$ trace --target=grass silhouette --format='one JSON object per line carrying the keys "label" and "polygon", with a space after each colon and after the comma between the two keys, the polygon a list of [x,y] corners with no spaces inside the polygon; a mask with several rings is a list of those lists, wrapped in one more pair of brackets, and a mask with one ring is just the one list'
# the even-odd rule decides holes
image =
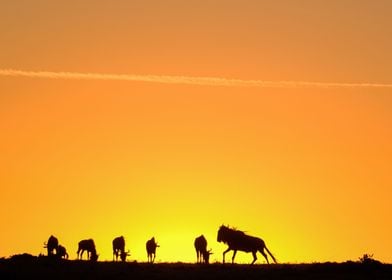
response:
{"label": "grass silhouette", "polygon": [[0,279],[153,279],[223,279],[227,280],[236,279],[305,279],[392,279],[392,265],[374,262],[368,263],[350,261],[343,263],[285,264],[275,264],[269,265],[265,264],[249,265],[215,263],[211,265],[179,263],[163,263],[155,264],[131,262],[93,262],[74,260],[66,260],[42,256],[37,257],[27,254],[23,254],[0,260]]}

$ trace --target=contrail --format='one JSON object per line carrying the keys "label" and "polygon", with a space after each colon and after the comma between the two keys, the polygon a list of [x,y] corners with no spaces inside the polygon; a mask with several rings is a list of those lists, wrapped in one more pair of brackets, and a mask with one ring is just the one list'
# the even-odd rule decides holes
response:
{"label": "contrail", "polygon": [[213,77],[172,76],[166,75],[142,75],[120,74],[83,73],[79,72],[62,72],[40,71],[30,71],[10,69],[0,69],[0,76],[23,77],[37,78],[58,79],[92,80],[123,81],[147,82],[151,83],[174,84],[209,86],[240,87],[251,87],[274,88],[360,88],[392,88],[392,84],[384,83],[351,83],[329,82],[290,81],[249,80]]}

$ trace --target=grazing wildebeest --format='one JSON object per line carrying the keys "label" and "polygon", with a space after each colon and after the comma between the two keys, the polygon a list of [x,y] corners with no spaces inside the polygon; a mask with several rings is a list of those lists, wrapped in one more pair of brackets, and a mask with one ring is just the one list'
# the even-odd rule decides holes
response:
{"label": "grazing wildebeest", "polygon": [[197,256],[197,263],[203,263],[203,262],[207,264],[209,263],[209,258],[212,253],[211,254],[211,250],[208,250],[207,252],[207,241],[204,236],[205,235],[201,235],[195,239],[194,244],[196,250]]}
{"label": "grazing wildebeest", "polygon": [[58,244],[58,239],[52,235],[51,235],[46,243],[44,243],[44,248],[47,248],[48,256],[52,256],[56,254],[54,252],[56,249],[56,253],[57,253],[59,242]]}
{"label": "grazing wildebeest", "polygon": [[57,249],[56,256],[61,259],[61,258],[68,259],[68,257],[69,257],[65,247],[61,245],[59,245]]}
{"label": "grazing wildebeest", "polygon": [[78,243],[78,252],[77,250],[78,259],[82,259],[84,251],[87,251],[87,256],[89,260],[93,261],[97,261],[98,257],[93,239],[85,239],[87,240],[83,240]]}
{"label": "grazing wildebeest", "polygon": [[130,255],[129,250],[127,251],[129,252],[125,252],[125,241],[123,236],[121,236],[116,238],[112,241],[113,253],[113,262],[114,260],[118,261],[118,256],[120,256],[120,258],[123,262],[126,261],[126,257]]}
{"label": "grazing wildebeest", "polygon": [[148,257],[148,261],[149,263],[153,263],[155,259],[156,253],[156,248],[160,246],[155,242],[155,238],[153,236],[151,239],[146,242],[146,248]]}
{"label": "grazing wildebeest", "polygon": [[276,259],[268,249],[266,246],[264,241],[260,238],[247,235],[242,231],[230,228],[223,225],[218,229],[217,242],[223,242],[229,246],[228,249],[223,252],[223,263],[225,263],[225,255],[228,251],[233,250],[234,252],[232,258],[232,263],[234,263],[234,260],[237,250],[247,252],[252,252],[254,258],[252,264],[257,260],[256,254],[258,250],[264,257],[269,264],[268,258],[264,251],[264,248],[274,261],[276,264]]}

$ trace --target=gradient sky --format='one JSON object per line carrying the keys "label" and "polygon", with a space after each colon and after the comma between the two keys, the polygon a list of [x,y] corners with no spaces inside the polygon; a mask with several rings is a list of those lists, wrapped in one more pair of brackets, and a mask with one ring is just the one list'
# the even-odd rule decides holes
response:
{"label": "gradient sky", "polygon": [[[145,242],[154,235],[161,247],[157,249],[157,260],[164,262],[197,260],[192,243],[195,237],[203,233],[214,253],[211,260],[219,262],[226,246],[216,242],[217,229],[223,222],[263,238],[279,262],[300,262],[356,260],[366,252],[385,262],[391,262],[392,206],[390,201],[392,182],[392,89],[365,87],[292,87],[282,88],[167,84],[143,82],[12,77],[0,75],[0,207],[1,214],[0,257],[26,252],[37,254],[45,252],[42,244],[52,233],[67,247],[71,260],[76,257],[77,241],[94,237],[101,260],[111,260],[111,242],[114,237],[124,235],[133,260],[146,261]],[[0,69],[39,71],[204,77],[220,77],[249,80],[392,84],[392,61],[392,1],[385,0],[222,1],[177,0],[101,1],[2,0],[0,4]],[[238,262],[251,262],[251,254],[237,253]]]}

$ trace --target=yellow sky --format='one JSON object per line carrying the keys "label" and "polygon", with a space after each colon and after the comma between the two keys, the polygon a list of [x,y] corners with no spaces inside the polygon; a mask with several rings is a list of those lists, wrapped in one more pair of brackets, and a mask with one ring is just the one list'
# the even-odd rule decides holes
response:
{"label": "yellow sky", "polygon": [[[71,258],[76,258],[77,241],[94,237],[101,260],[111,259],[111,241],[115,236],[124,235],[133,260],[146,261],[144,242],[154,235],[159,244],[157,260],[195,262],[193,239],[203,233],[214,253],[212,260],[221,261],[221,253],[227,248],[216,241],[217,228],[224,222],[262,238],[280,262],[336,261],[355,259],[365,253],[373,253],[377,259],[390,262],[392,224],[388,216],[392,209],[390,203],[392,142],[392,88],[295,86],[281,88],[234,86],[189,85],[92,79],[88,80],[15,77],[0,75],[0,208],[3,223],[0,233],[0,257],[25,252],[36,254],[44,251],[42,244],[52,233],[68,248]],[[39,1],[1,1],[0,9],[0,69],[39,71],[199,77],[221,77],[243,80],[391,84],[392,56],[392,40],[388,33],[392,26],[390,1],[213,1],[93,1]],[[251,262],[252,256],[238,253],[238,262]]]}

